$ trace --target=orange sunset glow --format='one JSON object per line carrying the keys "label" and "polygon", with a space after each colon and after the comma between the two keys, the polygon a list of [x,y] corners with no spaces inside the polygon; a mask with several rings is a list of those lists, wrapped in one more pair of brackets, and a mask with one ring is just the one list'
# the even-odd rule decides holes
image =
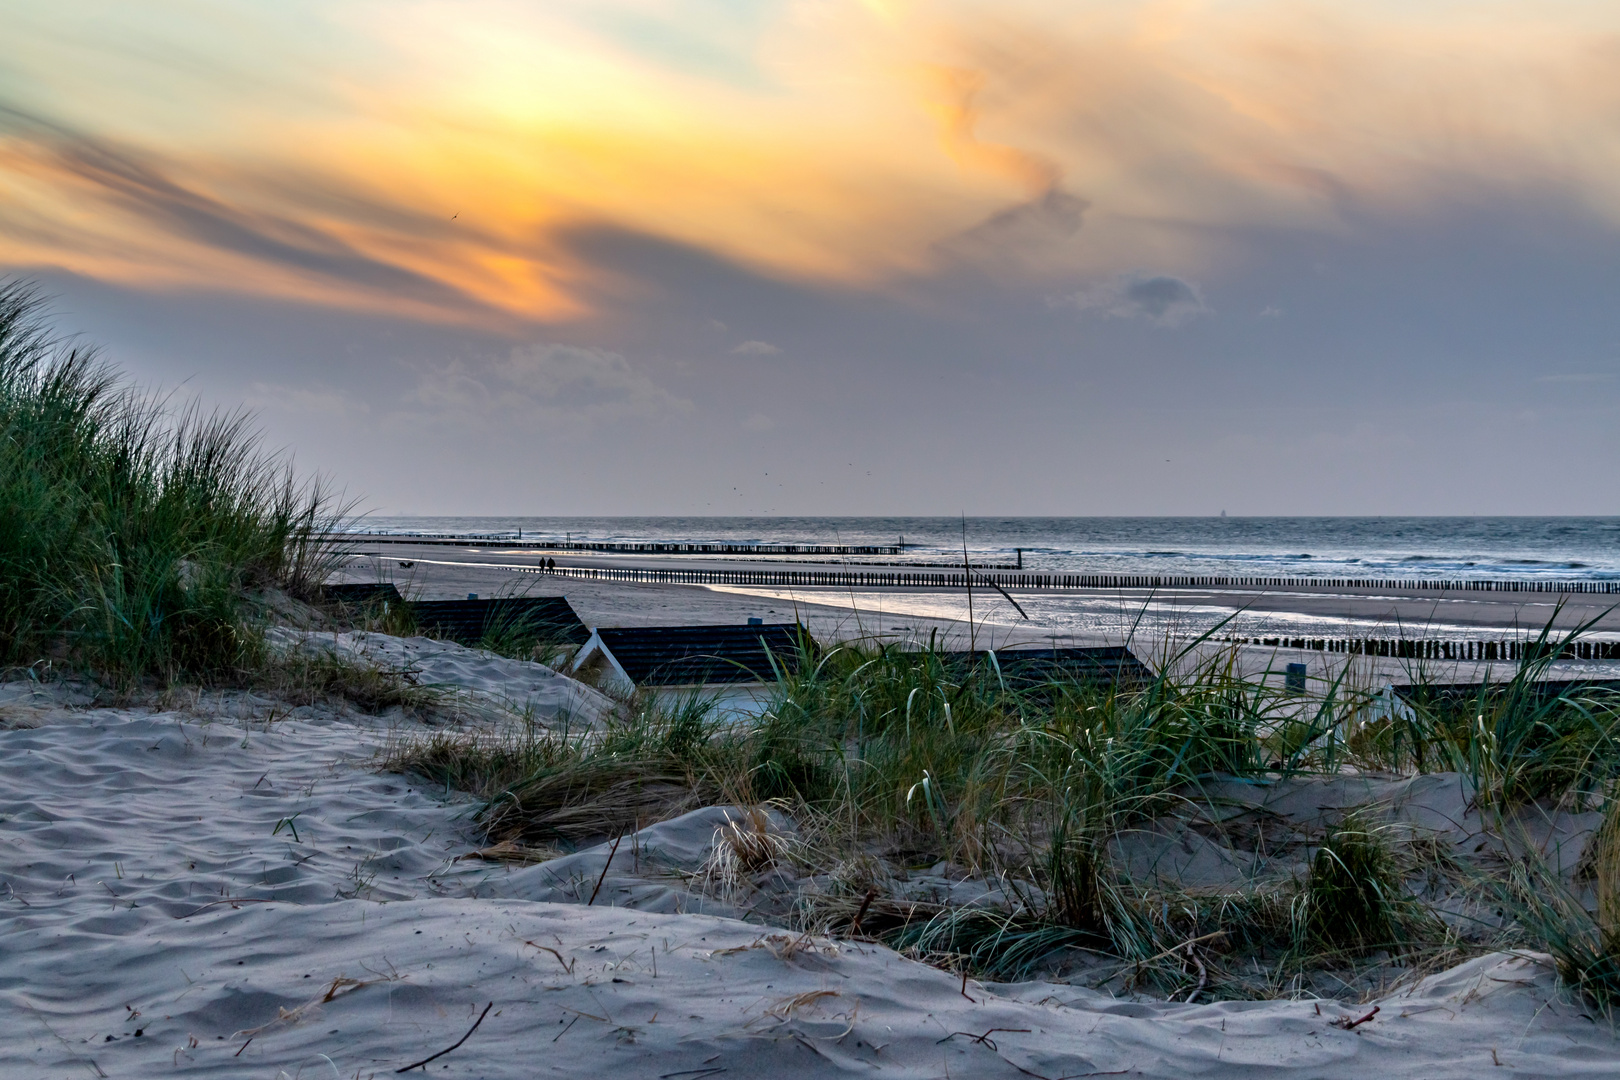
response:
{"label": "orange sunset glow", "polygon": [[[1249,225],[1339,230],[1344,197],[1408,215],[1472,189],[1547,187],[1613,220],[1620,211],[1612,111],[1620,97],[1620,46],[1590,31],[1613,13],[1595,4],[1552,26],[1513,6],[1095,3],[1071,5],[755,4],[731,26],[685,19],[676,5],[342,4],[300,6],[141,4],[142,13],[85,4],[71,41],[34,8],[9,37],[11,106],[0,118],[0,258],[148,288],[221,288],[441,319],[480,310],[547,322],[582,315],[594,293],[619,287],[559,241],[572,229],[610,225],[700,247],[773,276],[884,290],[954,262],[991,260],[1004,271],[1036,276],[1116,266],[1146,250],[1191,269],[1219,257],[1219,230]],[[1048,235],[1008,266],[981,225],[1009,207],[1038,207],[1053,192],[1086,207],[1087,234]]]}

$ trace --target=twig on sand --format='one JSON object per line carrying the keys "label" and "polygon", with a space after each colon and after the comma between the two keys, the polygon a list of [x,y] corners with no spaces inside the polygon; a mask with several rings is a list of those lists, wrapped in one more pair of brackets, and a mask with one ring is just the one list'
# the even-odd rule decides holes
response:
{"label": "twig on sand", "polygon": [[461,1046],[481,1024],[493,1005],[492,1000],[480,1014],[466,1034],[454,1044],[447,1048],[417,1062],[395,1070],[396,1073],[404,1073],[420,1067],[424,1068],[428,1063],[453,1051]]}
{"label": "twig on sand", "polygon": [[966,992],[966,987],[968,976],[968,971],[965,964],[962,971],[962,976],[960,992],[962,996],[972,1003],[976,1004],[975,999],[971,998]]}
{"label": "twig on sand", "polygon": [[257,903],[272,903],[277,902],[272,898],[256,898],[229,897],[214,901],[204,905],[187,914],[175,917],[179,919],[186,919],[207,910],[212,907],[224,904],[228,904],[235,908],[242,904]]}
{"label": "twig on sand", "polygon": [[1353,1021],[1342,1017],[1331,1022],[1333,1025],[1348,1031],[1353,1029],[1372,1020],[1380,1011],[1381,1007],[1375,1006],[1368,1013]]}
{"label": "twig on sand", "polygon": [[81,1056],[66,1039],[56,1032],[27,998],[21,998],[22,1002],[49,1033],[61,1043],[71,1057],[81,1063],[86,1064],[95,1071],[97,1077],[106,1078],[108,1075],[94,1059]]}
{"label": "twig on sand", "polygon": [[959,1035],[966,1036],[972,1041],[981,1043],[993,1051],[997,1051],[998,1047],[995,1041],[988,1037],[996,1032],[1015,1033],[1030,1033],[1032,1029],[991,1028],[982,1034],[978,1035],[963,1031],[953,1032],[940,1040],[936,1040],[936,1044],[943,1043]]}
{"label": "twig on sand", "polygon": [[564,969],[565,973],[572,974],[574,969],[574,965],[573,961],[569,961],[565,962],[559,951],[551,947],[541,945],[531,940],[525,939],[524,944],[549,953],[554,956],[558,962]]}
{"label": "twig on sand", "polygon": [[592,906],[605,879],[606,874],[619,845],[623,838],[622,833],[613,843],[598,880],[586,906]]}

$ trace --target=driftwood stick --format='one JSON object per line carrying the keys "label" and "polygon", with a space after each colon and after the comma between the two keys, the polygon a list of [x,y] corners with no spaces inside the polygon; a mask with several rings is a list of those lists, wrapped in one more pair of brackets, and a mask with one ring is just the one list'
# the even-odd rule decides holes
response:
{"label": "driftwood stick", "polygon": [[852,935],[859,935],[861,931],[861,924],[871,904],[877,895],[877,887],[870,887],[864,897],[852,923]]}
{"label": "driftwood stick", "polygon": [[619,845],[623,838],[622,833],[614,842],[595,887],[586,906],[592,906],[605,879],[606,874]]}
{"label": "driftwood stick", "polygon": [[494,1003],[490,1001],[466,1034],[464,1034],[455,1044],[424,1059],[396,1070],[396,1073],[404,1073],[420,1067],[425,1069],[426,1065],[434,1060],[447,1054],[460,1047],[482,1023]]}

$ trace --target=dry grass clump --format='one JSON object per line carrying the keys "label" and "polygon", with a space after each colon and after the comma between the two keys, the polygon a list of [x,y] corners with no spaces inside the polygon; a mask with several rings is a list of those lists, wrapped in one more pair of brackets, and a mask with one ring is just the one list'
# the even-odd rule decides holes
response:
{"label": "dry grass clump", "polygon": [[727,795],[746,790],[746,767],[739,753],[745,740],[712,719],[713,700],[698,696],[671,701],[645,695],[632,700],[599,731],[548,730],[529,724],[515,735],[501,736],[469,731],[439,732],[405,742],[388,755],[384,767],[417,773],[447,787],[469,792],[486,801],[479,819],[493,839],[535,845],[572,845],[608,838],[720,801],[752,801]]}
{"label": "dry grass clump", "polygon": [[747,878],[774,867],[786,858],[791,846],[790,838],[774,828],[766,807],[756,806],[744,809],[737,819],[728,819],[725,825],[715,829],[711,853],[698,872],[698,880],[727,895],[739,892]]}
{"label": "dry grass clump", "polygon": [[1620,1006],[1620,799],[1612,788],[1602,824],[1591,839],[1587,866],[1594,902],[1590,908],[1574,890],[1535,858],[1516,860],[1507,881],[1499,887],[1499,897],[1517,920],[1528,939],[1551,955],[1562,978],[1608,1010]]}

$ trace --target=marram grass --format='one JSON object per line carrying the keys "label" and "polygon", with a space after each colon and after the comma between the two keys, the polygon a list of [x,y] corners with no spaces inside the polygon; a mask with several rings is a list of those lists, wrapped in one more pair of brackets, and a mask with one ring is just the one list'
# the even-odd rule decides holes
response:
{"label": "marram grass", "polygon": [[178,409],[142,395],[88,349],[55,338],[38,294],[24,282],[0,282],[0,664],[34,667],[65,662],[116,685],[217,675],[262,664],[262,640],[249,616],[249,596],[268,586],[309,593],[319,584],[328,552],[321,542],[331,504],[319,486],[300,483],[286,461],[262,451],[246,415]]}
{"label": "marram grass", "polygon": [[[927,645],[855,641],[797,658],[756,720],[720,722],[711,699],[635,696],[601,732],[527,730],[505,737],[448,732],[398,747],[389,764],[478,795],[491,840],[521,849],[571,848],[715,802],[774,803],[799,821],[799,839],[785,856],[810,883],[791,904],[796,926],[878,937],[944,967],[1020,979],[1075,951],[1111,958],[1125,988],[1210,997],[1327,992],[1357,971],[1417,975],[1472,951],[1516,943],[1554,950],[1575,983],[1601,995],[1615,930],[1580,932],[1563,945],[1574,916],[1458,930],[1410,891],[1414,882],[1446,880],[1452,896],[1493,894],[1492,880],[1470,880],[1441,845],[1354,814],[1306,842],[1299,876],[1202,890],[1131,879],[1119,857],[1122,841],[1160,826],[1200,822],[1206,785],[1371,771],[1388,775],[1457,770],[1472,785],[1488,818],[1546,797],[1600,799],[1620,761],[1614,750],[1620,701],[1598,692],[1543,696],[1510,690],[1487,696],[1467,724],[1451,709],[1420,703],[1412,715],[1365,723],[1367,696],[1336,678],[1309,700],[1238,674],[1230,655],[1165,668],[1183,673],[1130,689],[1082,681],[1010,689],[988,661],[972,667]],[[941,861],[1000,889],[999,907],[973,909],[907,899],[893,891],[894,880]]]}

